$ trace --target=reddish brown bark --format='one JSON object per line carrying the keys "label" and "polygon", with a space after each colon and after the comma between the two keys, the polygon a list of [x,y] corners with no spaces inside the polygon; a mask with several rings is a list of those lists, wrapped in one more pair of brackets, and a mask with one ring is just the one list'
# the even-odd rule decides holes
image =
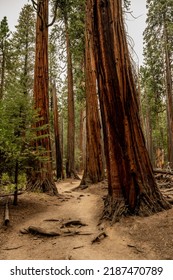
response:
{"label": "reddish brown bark", "polygon": [[57,99],[56,88],[54,84],[52,93],[53,95],[53,107],[54,123],[54,127],[55,141],[55,145],[56,163],[56,173],[57,179],[62,179],[64,178],[63,169],[62,159],[61,148],[60,141],[59,124],[59,120],[58,107],[58,103]]}
{"label": "reddish brown bark", "polygon": [[85,132],[84,129],[84,110],[85,109],[81,108],[80,113],[80,125],[79,138],[79,142],[80,156],[79,171],[83,171],[84,169],[84,159],[85,161],[84,156],[84,135],[85,137],[84,132]]}
{"label": "reddish brown bark", "polygon": [[165,48],[165,55],[166,73],[165,72],[166,80],[166,85],[167,103],[167,114],[168,132],[168,159],[170,167],[173,168],[173,100],[172,95],[173,91],[172,84],[171,62],[171,54],[169,48],[169,44],[167,28],[166,19],[164,19],[164,30]]}
{"label": "reddish brown bark", "polygon": [[34,144],[39,155],[39,159],[37,163],[34,167],[30,175],[30,176],[27,188],[30,190],[35,190],[39,189],[43,191],[52,194],[57,194],[57,190],[54,182],[52,173],[51,152],[50,136],[49,125],[49,108],[48,85],[48,0],[41,1],[39,0],[37,2],[37,12],[36,35],[36,50],[35,59],[34,82],[34,105],[39,114],[39,119],[36,124],[37,132],[37,138]]}
{"label": "reddish brown bark", "polygon": [[64,10],[64,18],[66,35],[66,39],[67,57],[67,66],[68,92],[68,122],[67,141],[67,155],[66,170],[66,174],[67,178],[73,177],[75,172],[74,160],[75,146],[75,119],[74,104],[74,100],[73,81],[72,60],[71,53],[70,40],[69,33],[68,20],[66,10]]}
{"label": "reddish brown bark", "polygon": [[92,12],[92,31],[94,35],[94,46],[99,93],[100,102],[104,135],[104,141],[108,180],[108,196],[105,205],[105,215],[113,217],[124,214],[132,214],[147,215],[161,210],[170,208],[169,204],[163,198],[155,182],[152,167],[145,144],[139,118],[139,112],[136,88],[134,84],[125,33],[122,12],[122,2],[119,0],[110,1],[102,0],[88,0],[87,3]]}
{"label": "reddish brown bark", "polygon": [[101,132],[101,126],[99,117],[98,100],[96,90],[96,71],[93,50],[93,42],[91,34],[91,15],[88,10],[86,18],[85,44],[85,65],[86,87],[86,132],[87,136],[86,143],[86,161],[84,173],[83,178],[80,185],[86,185],[99,182],[103,180],[104,176],[102,146],[101,141],[102,143]]}

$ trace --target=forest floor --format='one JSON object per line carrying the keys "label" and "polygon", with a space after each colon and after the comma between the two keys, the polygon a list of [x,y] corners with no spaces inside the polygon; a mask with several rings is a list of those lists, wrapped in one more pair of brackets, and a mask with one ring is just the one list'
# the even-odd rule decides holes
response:
{"label": "forest floor", "polygon": [[[49,196],[41,193],[25,193],[19,196],[18,205],[14,206],[10,203],[10,224],[7,226],[3,225],[4,206],[3,199],[0,200],[0,260],[20,260],[27,260],[64,260],[66,259],[79,260],[150,260],[173,259],[173,208],[148,217],[128,217],[124,218],[112,225],[107,221],[100,221],[104,205],[103,198],[107,192],[106,182],[99,183],[83,190],[75,188],[80,184],[78,180],[66,180],[57,184],[58,191],[60,195],[56,197]],[[29,227],[33,229],[36,228],[49,233],[57,233],[57,236],[45,236],[41,234],[34,234],[27,231]]]}

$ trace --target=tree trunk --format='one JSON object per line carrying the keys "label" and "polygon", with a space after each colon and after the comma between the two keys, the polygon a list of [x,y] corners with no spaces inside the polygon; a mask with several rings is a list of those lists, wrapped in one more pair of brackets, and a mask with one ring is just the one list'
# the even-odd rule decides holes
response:
{"label": "tree trunk", "polygon": [[84,169],[84,159],[85,161],[84,156],[84,110],[85,109],[81,108],[80,113],[80,125],[79,138],[79,142],[80,156],[79,171],[83,171]]}
{"label": "tree trunk", "polygon": [[164,18],[164,28],[165,46],[165,54],[166,72],[166,85],[167,103],[167,114],[168,132],[168,159],[170,167],[173,168],[173,108],[172,93],[173,95],[172,88],[172,82],[171,63],[171,55],[169,49],[168,37],[167,30],[166,21]]}
{"label": "tree trunk", "polygon": [[37,5],[37,12],[36,35],[36,49],[35,60],[34,83],[34,101],[35,109],[38,110],[39,115],[40,119],[36,122],[37,134],[37,138],[34,144],[37,152],[39,153],[39,159],[36,165],[32,170],[30,176],[27,186],[27,190],[40,190],[47,193],[52,194],[57,194],[57,190],[55,184],[53,180],[52,168],[51,157],[51,146],[50,142],[49,121],[49,108],[48,85],[48,0],[43,0],[45,1],[38,0]]}
{"label": "tree trunk", "polygon": [[93,50],[93,42],[91,34],[91,15],[88,11],[86,19],[85,44],[85,53],[86,51],[85,58],[85,65],[86,87],[86,132],[87,136],[86,143],[86,161],[84,173],[81,183],[81,185],[86,185],[99,182],[103,180],[104,176],[103,160],[101,138],[101,126],[99,116],[98,104],[98,100],[96,90],[96,71]]}
{"label": "tree trunk", "polygon": [[54,124],[55,141],[55,145],[56,163],[56,173],[57,179],[62,179],[64,177],[63,174],[62,156],[61,151],[60,141],[59,124],[58,106],[57,105],[57,97],[55,85],[53,87],[53,93],[52,91],[53,97],[53,106]]}
{"label": "tree trunk", "polygon": [[99,93],[104,135],[104,144],[107,167],[108,183],[108,196],[105,202],[105,215],[114,219],[117,216],[124,214],[129,214],[148,215],[155,212],[170,208],[169,202],[165,201],[155,182],[152,166],[145,146],[145,142],[140,123],[136,88],[134,83],[127,45],[122,12],[122,1],[118,0],[113,1],[99,0],[87,0],[88,10],[92,8],[92,13],[91,17],[92,23],[92,31],[94,35],[94,46]]}
{"label": "tree trunk", "polygon": [[67,141],[67,155],[66,170],[66,174],[67,178],[70,178],[74,176],[74,163],[75,143],[75,130],[74,101],[73,82],[72,60],[71,53],[70,42],[69,31],[67,15],[66,11],[64,11],[64,18],[66,34],[66,40],[67,54],[67,58],[68,84],[68,122]]}
{"label": "tree trunk", "polygon": [[2,60],[1,73],[1,77],[0,92],[0,100],[2,100],[4,91],[4,86],[5,72],[5,53],[4,42],[2,42]]}
{"label": "tree trunk", "polygon": [[146,138],[145,136],[146,141],[146,145],[149,155],[151,161],[153,164],[153,150],[152,137],[152,133],[151,116],[151,111],[149,102],[148,98],[149,99],[146,92],[145,91],[146,95],[145,93],[146,105],[146,113],[145,122],[145,126],[146,134],[145,132]]}

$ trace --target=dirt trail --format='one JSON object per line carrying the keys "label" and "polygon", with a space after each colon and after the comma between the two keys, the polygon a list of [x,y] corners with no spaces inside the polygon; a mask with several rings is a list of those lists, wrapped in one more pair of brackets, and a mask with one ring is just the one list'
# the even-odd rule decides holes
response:
{"label": "dirt trail", "polygon": [[[0,259],[24,259],[43,259],[50,260],[71,259],[86,260],[95,259],[99,260],[120,259],[160,259],[159,253],[155,251],[152,242],[146,242],[140,234],[142,234],[143,224],[148,223],[148,225],[153,224],[153,221],[143,220],[139,218],[127,218],[111,227],[108,223],[99,223],[103,208],[103,201],[102,197],[107,192],[103,185],[94,185],[87,189],[83,190],[73,190],[79,185],[79,181],[65,181],[56,185],[61,196],[59,197],[51,197],[44,194],[35,194],[31,193],[22,195],[19,199],[19,207],[10,206],[11,218],[10,226],[6,229],[3,225],[0,229]],[[67,220],[79,220],[87,225],[80,227],[73,227],[72,230],[77,230],[84,235],[47,237],[45,237],[39,235],[23,234],[19,230],[32,226],[43,227],[49,230],[56,231],[59,227],[59,223]],[[97,236],[103,230],[108,236],[98,243],[92,243],[93,238]]]}

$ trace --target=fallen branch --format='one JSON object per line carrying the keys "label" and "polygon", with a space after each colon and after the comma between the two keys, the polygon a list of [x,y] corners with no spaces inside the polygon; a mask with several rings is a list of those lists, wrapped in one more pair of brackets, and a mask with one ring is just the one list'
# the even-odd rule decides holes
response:
{"label": "fallen branch", "polygon": [[86,232],[72,231],[67,231],[69,232],[64,232],[63,236],[65,237],[69,236],[82,235],[92,235],[92,233]]}
{"label": "fallen branch", "polygon": [[46,219],[42,221],[49,222],[59,222],[61,220],[57,219]]}
{"label": "fallen branch", "polygon": [[79,220],[70,220],[72,221],[68,221],[64,223],[63,223],[61,227],[65,227],[78,226],[87,226],[87,224],[83,223]]}
{"label": "fallen branch", "polygon": [[143,251],[137,248],[135,245],[127,244],[128,247],[136,249],[138,252],[143,253]]}
{"label": "fallen branch", "polygon": [[[1,194],[0,197],[5,197],[14,196],[14,193],[9,193],[11,194]],[[24,193],[25,192],[18,192],[18,195],[20,195]]]}
{"label": "fallen branch", "polygon": [[22,244],[21,246],[9,248],[5,248],[2,250],[15,250],[20,248],[24,246]]}
{"label": "fallen branch", "polygon": [[173,172],[172,172],[168,170],[158,169],[154,169],[153,172],[156,173],[166,174],[173,175]]}
{"label": "fallen branch", "polygon": [[30,226],[29,226],[27,230],[29,233],[33,234],[37,234],[49,237],[55,236],[59,236],[62,234],[59,232],[49,231],[46,229],[40,227]]}
{"label": "fallen branch", "polygon": [[96,242],[100,242],[100,241],[108,236],[104,231],[100,233],[91,241],[92,244]]}
{"label": "fallen branch", "polygon": [[78,247],[73,247],[73,250],[79,249],[85,247],[83,246],[76,246]]}

